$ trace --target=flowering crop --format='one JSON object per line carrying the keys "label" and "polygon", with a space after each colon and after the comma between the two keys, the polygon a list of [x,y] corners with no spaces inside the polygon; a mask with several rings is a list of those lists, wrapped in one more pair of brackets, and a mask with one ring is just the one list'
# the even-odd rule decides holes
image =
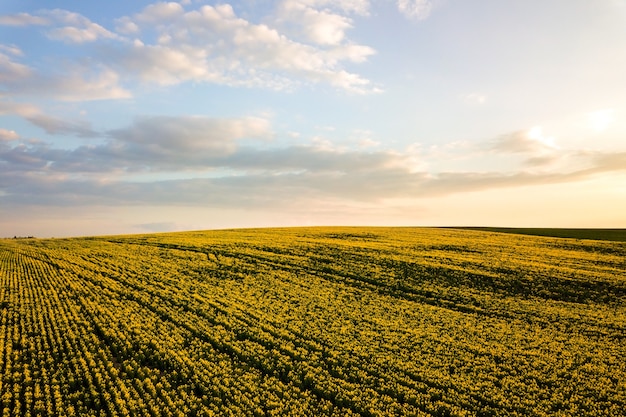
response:
{"label": "flowering crop", "polygon": [[626,243],[515,235],[472,230],[409,228],[333,228],[250,229],[89,238],[0,240],[0,408],[3,416],[401,416],[575,416],[620,416],[626,404]]}

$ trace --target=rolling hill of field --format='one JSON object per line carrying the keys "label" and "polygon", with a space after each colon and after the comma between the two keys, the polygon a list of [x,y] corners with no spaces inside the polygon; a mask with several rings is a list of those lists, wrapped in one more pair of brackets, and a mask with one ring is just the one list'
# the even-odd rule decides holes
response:
{"label": "rolling hill of field", "polygon": [[333,228],[242,229],[236,230],[64,239],[0,239],[0,396],[2,416],[596,416],[623,416],[626,400],[626,243],[496,233],[478,230],[410,228]]}

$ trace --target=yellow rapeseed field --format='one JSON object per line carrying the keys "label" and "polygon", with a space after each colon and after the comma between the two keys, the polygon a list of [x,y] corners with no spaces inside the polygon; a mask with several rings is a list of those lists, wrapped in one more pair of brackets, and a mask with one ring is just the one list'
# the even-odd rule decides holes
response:
{"label": "yellow rapeseed field", "polygon": [[3,416],[597,416],[623,416],[626,409],[626,243],[493,233],[489,231],[415,228],[332,228],[239,229],[235,230],[67,239],[0,239],[0,406]]}

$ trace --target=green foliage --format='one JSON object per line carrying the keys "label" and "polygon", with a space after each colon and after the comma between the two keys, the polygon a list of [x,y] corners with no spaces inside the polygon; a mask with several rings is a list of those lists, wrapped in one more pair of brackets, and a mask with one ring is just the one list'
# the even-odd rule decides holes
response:
{"label": "green foliage", "polygon": [[586,241],[449,229],[379,228],[294,228],[282,229],[237,230],[54,240],[0,240],[0,399],[3,416],[451,416],[622,416],[626,405],[626,243]]}

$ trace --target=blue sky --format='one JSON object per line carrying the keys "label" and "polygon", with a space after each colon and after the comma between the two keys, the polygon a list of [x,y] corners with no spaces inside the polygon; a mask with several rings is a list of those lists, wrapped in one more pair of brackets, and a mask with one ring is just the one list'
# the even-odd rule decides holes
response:
{"label": "blue sky", "polygon": [[68,236],[255,226],[335,225],[475,225],[569,227],[626,227],[626,0],[509,0],[254,0],[235,2],[189,1],[171,2],[131,1],[89,2],[69,1],[5,1],[0,7],[0,235]]}

